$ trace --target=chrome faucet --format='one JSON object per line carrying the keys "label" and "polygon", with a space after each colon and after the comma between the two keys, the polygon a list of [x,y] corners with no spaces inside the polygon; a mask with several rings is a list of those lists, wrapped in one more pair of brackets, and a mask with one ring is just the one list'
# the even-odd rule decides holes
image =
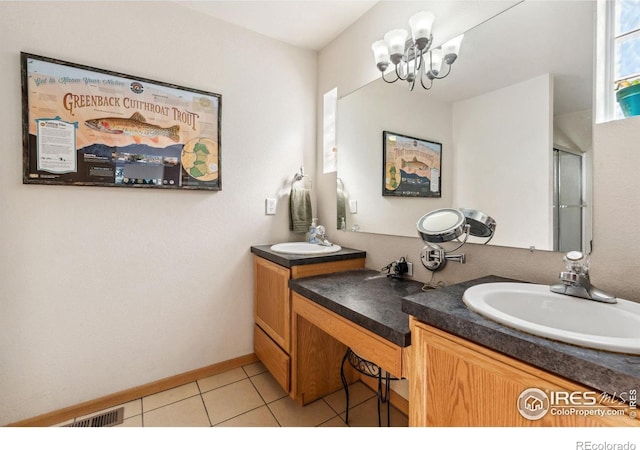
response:
{"label": "chrome faucet", "polygon": [[316,242],[317,244],[325,246],[332,246],[333,244],[327,240],[325,227],[319,224],[316,228],[316,236],[315,234]]}
{"label": "chrome faucet", "polygon": [[612,304],[617,302],[617,298],[601,291],[593,286],[590,281],[589,272],[589,260],[582,252],[576,251],[571,251],[565,255],[563,259],[567,271],[560,272],[559,277],[563,284],[549,286],[551,291],[557,293]]}

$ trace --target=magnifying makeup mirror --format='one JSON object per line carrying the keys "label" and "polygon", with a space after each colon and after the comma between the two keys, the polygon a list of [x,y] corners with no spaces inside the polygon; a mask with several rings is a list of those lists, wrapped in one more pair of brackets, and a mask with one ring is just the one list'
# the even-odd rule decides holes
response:
{"label": "magnifying makeup mirror", "polygon": [[[427,244],[422,251],[420,258],[422,263],[428,270],[437,271],[443,268],[448,260],[454,260],[464,264],[465,260],[465,254],[450,254],[460,248],[466,243],[469,236],[488,238],[483,244],[488,243],[493,237],[496,226],[495,220],[483,212],[467,208],[442,208],[430,212],[421,217],[417,223],[418,233],[423,241]],[[459,245],[451,250],[446,250],[438,244],[454,241],[458,241]]]}
{"label": "magnifying makeup mirror", "polygon": [[471,236],[489,238],[482,244],[487,244],[493,236],[497,225],[494,219],[479,210],[464,208],[459,209],[464,215],[466,219],[466,223],[470,225],[470,232]]}
{"label": "magnifying makeup mirror", "polygon": [[437,209],[425,215],[418,221],[417,226],[418,231],[423,241],[431,243],[435,243],[448,242],[461,236],[465,231],[466,222],[465,217],[461,210],[449,208]]}

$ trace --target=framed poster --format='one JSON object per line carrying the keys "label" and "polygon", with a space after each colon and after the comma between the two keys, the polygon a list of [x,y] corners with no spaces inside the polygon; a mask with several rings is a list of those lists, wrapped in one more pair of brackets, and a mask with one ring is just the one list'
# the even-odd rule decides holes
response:
{"label": "framed poster", "polygon": [[442,144],[440,143],[403,135],[383,130],[383,172],[382,195],[400,197],[441,197],[440,179],[441,167]]}
{"label": "framed poster", "polygon": [[221,95],[25,53],[21,53],[23,116],[23,184],[85,185],[181,189],[221,190]]}

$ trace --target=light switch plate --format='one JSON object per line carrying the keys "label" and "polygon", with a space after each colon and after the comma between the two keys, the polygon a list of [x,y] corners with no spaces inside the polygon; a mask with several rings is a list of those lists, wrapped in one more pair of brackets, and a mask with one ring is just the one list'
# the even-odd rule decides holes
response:
{"label": "light switch plate", "polygon": [[357,200],[349,200],[349,209],[351,214],[356,214],[357,212]]}
{"label": "light switch plate", "polygon": [[276,213],[276,199],[274,198],[266,198],[265,201],[265,214],[268,215],[275,215]]}

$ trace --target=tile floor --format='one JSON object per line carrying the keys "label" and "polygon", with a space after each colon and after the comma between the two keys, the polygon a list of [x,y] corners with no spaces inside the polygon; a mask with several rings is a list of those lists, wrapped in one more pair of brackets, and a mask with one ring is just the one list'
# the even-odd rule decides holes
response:
{"label": "tile floor", "polygon": [[[345,395],[342,389],[303,407],[291,399],[260,362],[258,362],[123,404],[125,421],[119,427],[324,427],[345,427]],[[361,382],[350,385],[350,402],[349,427],[377,427],[377,404],[375,392]],[[407,416],[391,406],[391,427],[406,427],[408,423]],[[386,405],[383,406],[383,425],[386,418]],[[79,420],[88,416],[73,419]]]}

